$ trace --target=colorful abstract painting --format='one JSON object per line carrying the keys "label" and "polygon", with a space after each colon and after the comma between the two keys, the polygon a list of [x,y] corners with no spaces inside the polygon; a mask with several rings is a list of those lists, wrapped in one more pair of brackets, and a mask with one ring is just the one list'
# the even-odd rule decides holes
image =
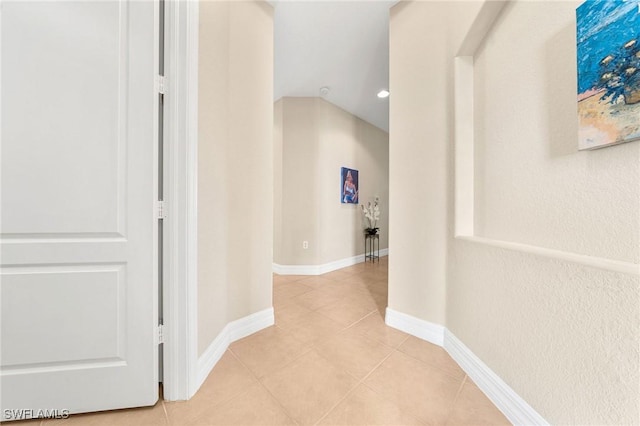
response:
{"label": "colorful abstract painting", "polygon": [[579,123],[579,149],[593,149],[640,139],[640,0],[588,0],[577,8],[578,107]]}

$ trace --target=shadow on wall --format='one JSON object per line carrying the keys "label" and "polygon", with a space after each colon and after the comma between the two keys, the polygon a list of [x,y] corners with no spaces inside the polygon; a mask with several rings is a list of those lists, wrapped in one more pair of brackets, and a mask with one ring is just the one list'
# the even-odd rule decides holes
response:
{"label": "shadow on wall", "polygon": [[[577,83],[576,44],[575,25],[568,25],[546,42],[545,49],[545,56],[546,98],[555,100],[547,104],[547,111],[548,126],[547,131],[549,147],[549,157],[554,158],[574,154],[578,151]],[[567,81],[573,81],[577,84],[566,84]]]}

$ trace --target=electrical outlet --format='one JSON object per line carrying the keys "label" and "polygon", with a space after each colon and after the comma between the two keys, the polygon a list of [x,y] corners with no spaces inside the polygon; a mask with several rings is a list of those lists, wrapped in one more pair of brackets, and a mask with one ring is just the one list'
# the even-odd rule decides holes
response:
{"label": "electrical outlet", "polygon": [[309,244],[308,241],[303,241],[302,245],[303,249],[307,249],[309,248]]}

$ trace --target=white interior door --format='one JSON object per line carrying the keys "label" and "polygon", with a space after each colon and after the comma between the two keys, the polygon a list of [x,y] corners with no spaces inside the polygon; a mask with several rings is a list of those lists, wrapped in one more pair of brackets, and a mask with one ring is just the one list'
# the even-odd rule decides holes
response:
{"label": "white interior door", "polygon": [[154,1],[5,1],[1,3],[1,70],[0,295],[1,301],[0,402],[4,421],[13,415],[11,410],[68,410],[75,413],[155,404],[158,398],[157,293],[157,235],[154,205],[157,177],[156,111],[157,103],[155,90],[157,5]]}

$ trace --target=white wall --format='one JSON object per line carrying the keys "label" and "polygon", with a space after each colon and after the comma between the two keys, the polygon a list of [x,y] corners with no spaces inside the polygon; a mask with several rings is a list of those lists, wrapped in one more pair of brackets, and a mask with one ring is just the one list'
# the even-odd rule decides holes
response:
{"label": "white wall", "polygon": [[273,112],[273,9],[266,2],[200,2],[199,70],[198,247],[198,350],[201,355],[227,323],[271,307],[273,230],[273,151],[272,144]]}
{"label": "white wall", "polygon": [[[389,204],[388,183],[388,137],[387,133],[320,98],[283,98],[276,103],[275,135],[276,165],[276,182],[283,186],[274,188],[275,198],[282,201],[282,206],[276,206],[275,228],[280,227],[280,235],[275,237],[276,244],[274,262],[281,265],[319,265],[364,254],[363,220],[360,205],[340,204],[341,183],[340,176],[341,166],[359,170],[359,185],[360,203],[372,201],[376,195],[380,197],[381,219],[378,224],[380,228],[380,249],[387,248],[388,240],[388,208]],[[302,241],[309,241],[309,249],[302,249]]]}
{"label": "white wall", "polygon": [[[556,258],[453,238],[453,59],[460,44],[456,28],[466,31],[479,4],[459,2],[412,2],[393,7],[391,20],[391,78],[390,185],[392,194],[389,299],[391,309],[444,325],[551,424],[636,424],[640,416],[640,327],[640,280],[638,274],[616,272],[563,260],[562,255],[584,254],[637,265],[640,258],[640,146],[637,142],[590,152],[577,152],[576,78],[575,71],[575,2],[514,2],[507,7],[475,59],[475,223],[477,236],[557,250],[561,256]],[[402,189],[409,176],[406,169],[421,162],[427,170],[414,179],[418,200]]]}

